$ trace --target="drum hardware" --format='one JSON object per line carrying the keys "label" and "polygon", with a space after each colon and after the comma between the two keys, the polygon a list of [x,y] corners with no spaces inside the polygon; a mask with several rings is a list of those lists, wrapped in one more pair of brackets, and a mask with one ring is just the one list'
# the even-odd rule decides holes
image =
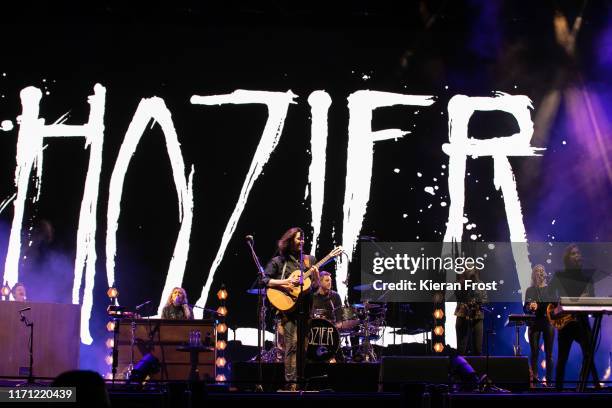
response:
{"label": "drum hardware", "polygon": [[359,325],[360,321],[359,317],[355,311],[352,307],[344,307],[338,307],[333,310],[333,314],[336,327],[341,333],[345,333],[353,331],[353,329]]}
{"label": "drum hardware", "polygon": [[366,302],[360,304],[356,304],[352,306],[360,311],[361,324],[359,326],[359,330],[353,334],[361,340],[357,354],[352,356],[353,361],[377,362],[378,358],[370,341],[377,341],[380,337],[380,329],[384,326],[384,322],[386,310],[386,305]]}

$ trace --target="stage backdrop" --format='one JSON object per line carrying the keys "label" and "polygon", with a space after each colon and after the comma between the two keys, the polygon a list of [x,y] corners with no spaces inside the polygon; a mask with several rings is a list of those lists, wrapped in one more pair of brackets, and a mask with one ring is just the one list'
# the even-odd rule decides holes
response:
{"label": "stage backdrop", "polygon": [[[340,265],[330,265],[340,295],[353,304],[360,296],[351,288],[359,283],[358,247],[362,239],[385,241],[611,241],[612,178],[610,133],[612,46],[611,8],[603,2],[589,2],[582,15],[572,2],[462,2],[414,1],[401,6],[359,4],[331,14],[320,7],[208,6],[145,10],[120,6],[82,6],[22,11],[0,27],[4,44],[0,75],[0,253],[4,266],[4,282],[24,281],[31,301],[82,304],[80,341],[101,353],[82,353],[82,365],[94,367],[104,358],[106,290],[112,283],[120,290],[119,302],[129,308],[151,299],[157,313],[174,286],[186,287],[191,303],[216,308],[216,290],[226,284],[229,327],[252,328],[256,326],[256,297],[246,294],[258,275],[246,247],[244,235],[254,235],[256,251],[264,263],[274,254],[279,236],[292,225],[305,228],[307,250],[321,256],[340,243],[349,254]],[[494,306],[497,327],[494,354],[510,353],[513,332],[502,327],[508,313],[520,310],[518,302]],[[600,360],[607,362],[610,332],[605,325]],[[452,317],[446,333],[452,338]]]}

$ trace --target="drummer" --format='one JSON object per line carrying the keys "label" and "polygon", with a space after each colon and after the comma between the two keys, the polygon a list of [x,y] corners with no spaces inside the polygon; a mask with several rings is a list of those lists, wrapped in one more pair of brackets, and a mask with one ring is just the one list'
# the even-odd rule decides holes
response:
{"label": "drummer", "polygon": [[342,302],[339,294],[331,289],[332,285],[332,281],[331,274],[326,271],[319,271],[319,288],[313,296],[313,304],[312,315],[316,318],[325,318],[331,321],[334,321],[334,309],[338,308],[342,306]]}

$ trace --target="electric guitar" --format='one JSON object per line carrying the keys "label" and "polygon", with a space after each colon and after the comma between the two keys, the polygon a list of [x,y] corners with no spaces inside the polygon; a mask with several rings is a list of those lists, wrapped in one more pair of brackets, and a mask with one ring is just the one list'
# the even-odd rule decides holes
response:
{"label": "electric guitar", "polygon": [[557,312],[555,304],[550,303],[547,307],[546,314],[547,317],[552,326],[558,330],[562,329],[569,323],[576,320],[575,316],[573,314],[565,313],[559,313]]}
{"label": "electric guitar", "polygon": [[[268,288],[266,292],[268,300],[274,307],[283,312],[291,311],[295,306],[300,293],[300,286],[295,286],[291,288]],[[314,265],[304,272],[303,288],[303,292],[306,292],[311,286],[311,276],[314,266],[318,268],[326,263],[331,259],[339,255],[343,252],[342,247],[336,247],[326,256]],[[300,277],[300,271],[299,269],[292,272],[288,277],[289,279],[298,278]]]}

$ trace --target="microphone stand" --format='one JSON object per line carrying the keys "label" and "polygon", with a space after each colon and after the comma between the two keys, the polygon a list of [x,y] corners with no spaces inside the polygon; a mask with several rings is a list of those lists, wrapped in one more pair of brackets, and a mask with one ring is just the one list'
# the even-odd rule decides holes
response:
{"label": "microphone stand", "polygon": [[258,323],[257,328],[258,335],[257,340],[258,353],[257,357],[258,367],[258,382],[255,387],[256,392],[263,392],[263,354],[265,330],[265,319],[266,309],[264,301],[264,295],[265,291],[263,288],[264,270],[254,249],[252,237],[246,239],[251,255],[258,271],[257,280],[258,299],[257,314],[257,319]]}
{"label": "microphone stand", "polygon": [[303,384],[305,379],[305,349],[304,345],[305,335],[305,315],[303,294],[304,278],[304,253],[303,249],[304,239],[303,233],[300,234],[300,266],[299,264],[300,274],[299,284],[300,288],[297,300],[298,306],[297,342],[296,364],[297,366],[297,384]]}
{"label": "microphone stand", "polygon": [[33,330],[34,325],[32,321],[28,320],[26,316],[23,313],[23,311],[20,311],[20,320],[30,329],[29,336],[29,369],[27,382],[19,385],[29,386],[36,385],[34,381],[33,368]]}
{"label": "microphone stand", "polygon": [[[496,335],[494,328],[494,320],[491,318],[489,318],[490,325],[489,329],[485,330],[486,334],[486,338],[485,342],[486,347],[485,370],[485,374],[488,382],[489,380],[489,368],[490,352],[490,348],[489,335]],[[481,310],[485,312],[485,314],[491,314],[492,310],[486,307],[481,306]],[[483,324],[484,326],[484,319]]]}

